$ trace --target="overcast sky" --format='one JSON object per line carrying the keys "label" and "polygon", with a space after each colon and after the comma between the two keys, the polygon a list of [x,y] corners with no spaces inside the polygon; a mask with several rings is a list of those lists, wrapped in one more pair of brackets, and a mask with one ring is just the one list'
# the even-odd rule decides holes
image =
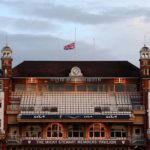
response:
{"label": "overcast sky", "polygon": [[[150,0],[0,0],[0,44],[1,50],[6,44],[6,39],[8,39],[8,45],[13,49],[13,64],[16,65],[25,60],[127,60],[136,65],[137,67],[139,64],[139,52],[144,43],[144,35],[146,35],[146,45],[150,47]],[[73,42],[75,39],[75,27],[76,29],[76,50],[68,51],[63,50],[64,45]]]}

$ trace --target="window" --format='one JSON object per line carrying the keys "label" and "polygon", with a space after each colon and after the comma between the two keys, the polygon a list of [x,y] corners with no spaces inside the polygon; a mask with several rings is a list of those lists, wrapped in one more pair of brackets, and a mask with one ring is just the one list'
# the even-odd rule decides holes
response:
{"label": "window", "polygon": [[105,131],[106,133],[106,128],[104,127],[105,126],[100,123],[95,124],[91,125],[91,127],[89,129],[89,137],[92,138],[105,138],[106,136]]}
{"label": "window", "polygon": [[36,91],[36,84],[27,84],[27,91]]}
{"label": "window", "polygon": [[124,92],[125,90],[125,85],[120,83],[116,84],[115,85],[115,91],[118,92]]}
{"label": "window", "polygon": [[84,135],[84,130],[83,126],[79,124],[74,124],[76,125],[70,125],[68,129],[68,136],[69,138],[76,137],[83,137]]}
{"label": "window", "polygon": [[99,91],[102,92],[107,92],[108,90],[108,85],[104,84],[100,84],[99,87]]}
{"label": "window", "polygon": [[41,127],[39,126],[27,126],[26,129],[25,134],[26,132],[26,137],[41,137]]}
{"label": "window", "polygon": [[81,91],[86,91],[86,85],[77,85],[77,91],[83,92]]}
{"label": "window", "polygon": [[54,91],[57,91],[55,92],[60,91],[64,91],[64,85],[62,84],[57,84],[53,85],[54,87]]}
{"label": "window", "polygon": [[132,92],[137,91],[137,85],[135,84],[126,84],[126,91],[128,92]]}
{"label": "window", "polygon": [[62,126],[59,124],[51,124],[47,129],[47,137],[54,138],[59,138],[63,137],[63,133]]}
{"label": "window", "polygon": [[141,128],[135,128],[134,131],[135,129],[134,133],[135,131],[135,135],[141,135]]}
{"label": "window", "polygon": [[127,136],[127,131],[124,127],[120,126],[115,126],[111,128],[110,132],[111,138],[126,138]]}
{"label": "window", "polygon": [[75,91],[75,86],[72,84],[73,85],[69,84],[67,85],[66,86],[66,91],[70,92],[68,91],[72,92],[70,91]]}
{"label": "window", "polygon": [[15,90],[18,91],[25,91],[26,89],[26,85],[24,84],[16,84],[15,86]]}
{"label": "window", "polygon": [[94,84],[90,84],[86,87],[88,87],[88,91],[91,92],[97,92],[98,90],[98,86]]}

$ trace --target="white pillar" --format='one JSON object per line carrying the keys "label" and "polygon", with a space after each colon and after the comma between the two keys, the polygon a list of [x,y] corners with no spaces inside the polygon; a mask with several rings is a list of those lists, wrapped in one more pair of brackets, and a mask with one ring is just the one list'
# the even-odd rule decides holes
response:
{"label": "white pillar", "polygon": [[150,92],[148,92],[148,110],[147,108],[148,116],[148,129],[147,133],[149,133],[150,135]]}
{"label": "white pillar", "polygon": [[0,93],[0,101],[1,105],[0,110],[0,121],[1,119],[0,125],[0,129],[2,132],[6,132],[4,130],[4,93],[2,90]]}

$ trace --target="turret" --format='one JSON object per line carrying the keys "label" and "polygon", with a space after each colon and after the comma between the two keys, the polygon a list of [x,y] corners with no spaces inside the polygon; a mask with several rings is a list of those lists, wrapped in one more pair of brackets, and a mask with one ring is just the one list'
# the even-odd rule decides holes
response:
{"label": "turret", "polygon": [[144,127],[145,135],[147,137],[148,141],[147,140],[148,149],[150,149],[150,50],[145,44],[144,47],[141,48],[140,53],[140,72],[141,86],[142,100],[144,104],[146,112]]}
{"label": "turret", "polygon": [[10,47],[9,46],[5,46],[1,51],[2,55],[1,60],[2,69],[3,77],[11,77],[12,75],[12,51]]}
{"label": "turret", "polygon": [[146,46],[142,47],[142,49],[140,51],[140,76],[145,78],[150,77],[150,49]]}

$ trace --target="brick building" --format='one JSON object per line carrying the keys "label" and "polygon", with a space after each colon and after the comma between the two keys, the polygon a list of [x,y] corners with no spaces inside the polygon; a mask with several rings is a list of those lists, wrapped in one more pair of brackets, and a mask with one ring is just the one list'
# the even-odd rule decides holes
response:
{"label": "brick building", "polygon": [[12,68],[12,51],[10,47],[6,46],[2,50],[1,64],[2,68],[0,74],[0,128],[0,148],[3,150],[135,150],[149,150],[150,128],[150,96],[149,92],[150,84],[150,51],[148,47],[144,46],[140,52],[140,69],[127,61],[25,61],[18,65]]}

